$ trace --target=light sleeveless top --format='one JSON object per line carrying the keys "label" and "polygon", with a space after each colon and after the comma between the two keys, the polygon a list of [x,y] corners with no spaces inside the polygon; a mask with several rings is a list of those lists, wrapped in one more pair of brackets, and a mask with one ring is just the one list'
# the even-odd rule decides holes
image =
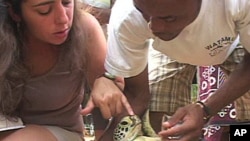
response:
{"label": "light sleeveless top", "polygon": [[[76,70],[70,71],[69,59],[65,59],[64,62],[62,59],[51,71],[44,75],[34,78],[27,80],[27,83],[24,87],[24,92],[23,99],[19,108],[20,116],[25,124],[34,124],[47,125],[58,126],[68,130],[82,133],[83,125],[82,118],[80,114],[82,100],[84,91],[81,82],[83,80],[81,72]],[[19,91],[20,93],[23,91]]]}

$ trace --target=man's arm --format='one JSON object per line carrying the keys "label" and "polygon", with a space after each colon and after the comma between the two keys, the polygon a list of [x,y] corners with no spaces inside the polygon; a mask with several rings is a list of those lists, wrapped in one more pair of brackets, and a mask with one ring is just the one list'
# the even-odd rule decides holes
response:
{"label": "man's arm", "polygon": [[224,107],[228,104],[235,100],[247,92],[250,88],[250,54],[248,53],[247,52],[242,63],[240,63],[236,70],[234,70],[232,74],[230,74],[228,80],[227,78],[226,83],[223,83],[221,87],[216,91],[214,95],[210,96],[210,98],[206,100],[205,105],[207,105],[207,107],[209,107],[211,116],[212,115],[214,115]]}
{"label": "man's arm", "polygon": [[[203,119],[203,117],[208,116],[207,113],[211,116],[215,115],[217,112],[227,105],[246,93],[250,88],[250,56],[247,52],[243,61],[239,65],[236,70],[231,73],[227,79],[216,92],[212,96],[207,99],[205,103],[204,103],[208,110],[204,110],[204,106],[200,104],[191,104],[177,110],[176,112],[169,121],[161,125],[165,128],[169,128],[168,130],[161,131],[159,134],[166,139],[171,136],[178,135],[182,137],[179,141],[187,141],[196,139],[202,135],[202,129],[205,123],[206,123]],[[178,122],[182,120],[182,124],[175,126]],[[176,126],[174,129],[170,127]]]}
{"label": "man's arm", "polygon": [[147,66],[146,68],[143,72],[136,76],[130,78],[126,78],[125,81],[125,88],[124,92],[133,109],[133,110],[137,115],[142,116],[147,108],[148,108],[148,106],[151,96],[149,92],[148,74],[148,71]]}

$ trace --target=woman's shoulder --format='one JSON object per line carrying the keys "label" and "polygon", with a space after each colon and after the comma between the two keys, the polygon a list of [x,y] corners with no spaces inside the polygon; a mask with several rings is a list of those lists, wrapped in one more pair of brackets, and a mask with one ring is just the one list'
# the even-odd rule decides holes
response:
{"label": "woman's shoulder", "polygon": [[80,15],[81,15],[82,26],[83,26],[88,29],[90,29],[101,28],[101,27],[98,21],[94,16],[87,12],[83,11],[82,11]]}
{"label": "woman's shoulder", "polygon": [[95,42],[92,44],[96,44],[96,39],[99,39],[101,43],[104,39],[105,41],[105,36],[103,32],[103,30],[100,24],[96,18],[94,16],[87,12],[82,12],[80,18],[81,16],[81,23],[82,21],[81,25],[85,32],[87,33],[88,39],[89,44],[91,44],[91,41]]}

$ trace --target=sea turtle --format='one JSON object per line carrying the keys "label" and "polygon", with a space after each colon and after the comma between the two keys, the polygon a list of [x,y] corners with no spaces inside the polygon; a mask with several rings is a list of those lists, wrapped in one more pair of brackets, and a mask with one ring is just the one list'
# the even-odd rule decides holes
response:
{"label": "sea turtle", "polygon": [[136,115],[129,115],[131,116],[127,116],[123,117],[117,126],[114,131],[114,133],[113,137],[114,141],[133,141],[138,135],[141,131],[141,128],[142,126],[140,118]]}
{"label": "sea turtle", "polygon": [[160,139],[151,126],[149,119],[149,110],[147,110],[144,115],[143,114],[142,120],[136,115],[129,116],[125,116],[119,123],[114,131],[114,135],[113,137],[114,141],[160,141]]}

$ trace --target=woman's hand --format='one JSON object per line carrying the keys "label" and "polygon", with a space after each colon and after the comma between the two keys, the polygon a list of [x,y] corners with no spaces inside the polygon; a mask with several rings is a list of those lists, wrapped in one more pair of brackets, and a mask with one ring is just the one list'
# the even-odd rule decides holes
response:
{"label": "woman's hand", "polygon": [[120,77],[118,77],[113,81],[104,77],[99,77],[101,78],[96,79],[94,83],[92,91],[91,90],[90,98],[86,106],[81,112],[84,116],[92,111],[94,107],[99,107],[103,117],[106,119],[108,119],[121,113],[125,111],[124,110],[125,108],[129,115],[134,115],[134,113],[126,97],[123,93],[124,85],[124,79]]}

